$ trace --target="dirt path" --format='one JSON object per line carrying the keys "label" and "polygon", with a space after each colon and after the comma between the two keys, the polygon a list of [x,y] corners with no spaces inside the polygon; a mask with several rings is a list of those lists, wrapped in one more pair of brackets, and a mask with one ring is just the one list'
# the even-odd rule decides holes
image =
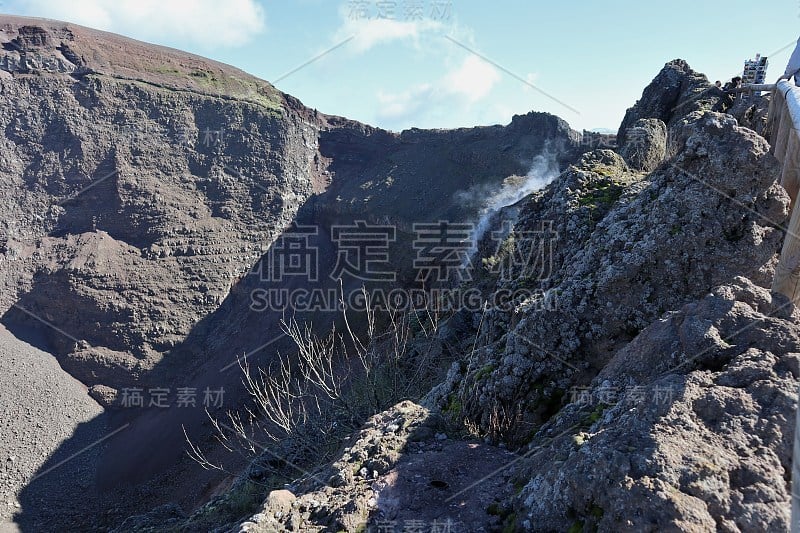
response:
{"label": "dirt path", "polygon": [[442,442],[433,440],[428,442],[413,443],[405,457],[399,461],[395,468],[374,482],[372,488],[376,495],[377,511],[370,524],[385,531],[405,531],[415,526],[430,529],[450,527],[452,531],[497,531],[503,528],[499,510],[505,501],[512,497],[515,489],[509,479],[510,472],[504,468],[518,457],[502,449],[480,443],[448,440]]}

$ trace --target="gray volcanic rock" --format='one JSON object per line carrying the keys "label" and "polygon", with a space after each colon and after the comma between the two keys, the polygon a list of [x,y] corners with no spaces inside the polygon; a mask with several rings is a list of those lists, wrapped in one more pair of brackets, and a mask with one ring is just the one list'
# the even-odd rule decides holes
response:
{"label": "gray volcanic rock", "polygon": [[626,132],[640,119],[647,118],[659,119],[671,128],[675,122],[693,111],[702,110],[710,110],[719,99],[708,91],[713,87],[706,76],[693,70],[686,61],[679,59],[668,62],[655,78],[644,90],[641,97],[634,106],[628,109],[618,131],[617,137],[618,145],[624,144]]}
{"label": "gray volcanic rock", "polygon": [[767,135],[767,120],[772,96],[769,92],[762,95],[755,94],[753,95],[743,95],[736,100],[733,106],[729,111],[737,120],[741,126],[747,127],[766,137]]}
{"label": "gray volcanic rock", "polygon": [[[481,481],[498,494],[513,486],[515,492],[495,505],[469,499],[464,505],[483,507],[487,516],[499,516],[506,531],[660,531],[667,530],[780,531],[788,529],[792,443],[800,366],[800,314],[787,300],[768,291],[783,233],[779,228],[787,218],[788,196],[775,182],[780,173],[765,140],[727,115],[698,111],[672,120],[674,156],[649,175],[633,171],[617,153],[601,150],[589,153],[545,189],[533,194],[520,208],[519,220],[496,260],[503,263],[504,255],[526,258],[494,282],[499,290],[536,286],[545,291],[545,299],[520,301],[512,311],[491,310],[471,320],[478,343],[421,402],[432,412],[464,421],[467,428],[491,441],[522,445],[518,452]],[[275,524],[276,510],[267,509],[244,524],[244,530],[292,527],[307,523],[333,530],[345,523],[329,521],[329,490],[297,486],[297,501],[321,502],[321,520],[310,514],[299,520]],[[345,472],[333,485],[337,494],[348,493],[361,517],[370,509],[357,475]],[[393,517],[415,508],[410,498],[415,489],[398,478],[391,502]],[[544,255],[524,249],[526,232],[545,232],[559,237]],[[425,512],[446,517],[449,500],[427,502]],[[393,464],[413,464],[413,449],[409,448]],[[384,516],[379,497],[369,515],[374,521]],[[465,530],[478,531],[501,527],[477,521]],[[379,447],[380,437],[370,437],[372,422],[360,436]],[[397,414],[389,410],[374,419],[391,420]],[[459,316],[462,337],[470,320]],[[453,446],[449,451],[463,458],[467,454]],[[377,479],[383,479],[385,468],[377,469]]]}
{"label": "gray volcanic rock", "polygon": [[[358,220],[397,225],[397,247],[409,244],[414,223],[439,220],[472,221],[508,176],[524,176],[537,156],[552,150],[559,165],[566,166],[581,152],[580,137],[561,119],[541,112],[518,115],[509,125],[450,130],[391,132],[320,113],[238,69],[188,54],[57,21],[0,16],[0,253],[0,315],[15,335],[32,329],[67,372],[80,380],[127,430],[104,441],[102,464],[95,483],[104,490],[88,493],[81,508],[55,499],[47,511],[38,505],[42,495],[64,490],[46,477],[30,485],[19,516],[25,527],[51,529],[102,527],[140,511],[143,500],[153,508],[176,499],[189,508],[208,497],[225,474],[205,474],[185,457],[183,428],[200,440],[211,432],[203,409],[118,409],[126,388],[184,387],[225,389],[225,408],[237,408],[244,399],[235,359],[252,353],[251,364],[268,364],[285,345],[263,349],[278,329],[280,314],[258,314],[251,310],[250,291],[261,281],[256,270],[276,240],[294,222],[314,225],[328,240],[321,264],[331,266],[330,228]],[[84,510],[107,507],[99,493],[119,495],[120,503],[101,516]]]}
{"label": "gray volcanic rock", "polygon": [[[543,269],[527,264],[511,281],[498,283],[504,291],[521,283],[537,285],[554,299],[547,305],[535,300],[520,302],[512,313],[490,312],[483,319],[487,347],[456,382],[466,416],[493,436],[523,441],[549,414],[546,406],[559,399],[570,387],[583,384],[607,364],[615,352],[659,316],[707,293],[715,286],[741,275],[767,286],[771,279],[770,264],[779,248],[784,234],[774,226],[782,223],[787,216],[788,196],[775,182],[779,172],[764,140],[749,129],[740,128],[732,117],[711,113],[689,116],[679,131],[684,148],[670,163],[625,191],[615,192],[611,185],[593,186],[595,191],[574,188],[575,177],[587,174],[578,166],[533,199],[514,230],[520,233],[538,229],[548,219],[561,237],[553,246],[551,273],[544,279],[538,277]],[[620,168],[595,164],[593,171],[621,184]],[[446,404],[447,397],[440,397],[440,405]]]}
{"label": "gray volcanic rock", "polygon": [[[673,64],[649,87],[635,112],[661,114],[630,122],[652,126],[658,153],[640,168],[658,168],[649,174],[633,170],[620,155],[606,149],[587,153],[549,186],[518,205],[519,218],[511,234],[484,265],[505,264],[509,271],[486,274],[477,281],[488,293],[535,287],[544,294],[520,301],[510,310],[493,309],[470,317],[457,315],[458,335],[477,341],[452,367],[446,379],[423,399],[424,416],[460,421],[472,433],[504,446],[520,445],[516,455],[486,455],[498,463],[464,499],[462,507],[483,509],[482,518],[465,525],[465,530],[574,531],[780,531],[788,529],[792,440],[800,365],[800,315],[794,305],[768,291],[788,212],[788,195],[776,182],[780,172],[765,140],[730,116],[699,110],[666,117],[665,106],[694,93],[691,82],[703,80],[682,62]],[[292,508],[272,502],[240,527],[246,531],[313,528],[332,531],[411,512],[423,507],[425,516],[448,516],[452,499],[426,498],[422,507],[413,497],[424,494],[414,480],[425,475],[412,467],[419,450],[396,439],[398,407],[374,417],[336,462],[329,487],[319,487],[308,478],[293,486]],[[470,457],[467,451],[449,445],[447,459],[430,457],[429,469]],[[558,237],[543,251],[525,239],[529,234]],[[670,158],[663,162],[667,127],[660,121],[670,121]],[[501,496],[496,503],[481,500],[486,490]],[[621,151],[638,166],[629,150],[624,144]]]}
{"label": "gray volcanic rock", "polygon": [[531,444],[531,460],[514,475],[526,484],[515,503],[520,522],[527,518],[539,530],[565,530],[578,524],[613,531],[717,530],[728,531],[784,531],[789,529],[791,454],[800,367],[800,334],[798,309],[742,277],[715,289],[713,293],[653,323],[618,353],[578,398],[544,426]]}
{"label": "gray volcanic rock", "polygon": [[[6,133],[0,140],[0,199],[3,254],[0,258],[0,307],[6,323],[26,323],[40,328],[66,369],[87,384],[123,387],[137,381],[183,340],[197,322],[217,308],[238,278],[246,272],[295,214],[299,206],[327,180],[317,154],[320,120],[266,83],[233,68],[198,57],[69,24],[5,16],[0,22],[0,68],[11,74],[0,81],[0,123]],[[70,61],[70,68],[48,68],[52,61]],[[28,59],[25,68],[14,68],[21,56]]]}
{"label": "gray volcanic rock", "polygon": [[[680,60],[668,63],[626,115],[619,132],[620,154],[602,149],[581,154],[580,136],[559,118],[540,112],[517,116],[506,126],[395,133],[319,113],[264,82],[226,65],[65,23],[2,16],[0,28],[0,314],[12,332],[42,341],[87,391],[46,358],[13,339],[0,344],[0,358],[11,392],[2,391],[4,460],[0,486],[30,530],[132,529],[350,531],[392,520],[402,526],[422,519],[428,526],[443,518],[466,530],[779,530],[787,528],[792,435],[800,364],[799,312],[768,290],[790,203],[767,142],[752,129],[764,123],[764,99],[732,116],[707,111],[716,103],[707,79]],[[282,309],[256,314],[250,306],[252,291],[266,282],[257,275],[276,239],[294,222],[317,227],[323,262],[334,262],[332,227],[357,221],[396,225],[398,288],[411,286],[408,247],[416,221],[473,221],[509,176],[524,176],[537,156],[550,151],[566,172],[498,217],[516,222],[505,240],[482,261],[478,280],[465,284],[492,300],[525,290],[509,307],[447,317],[436,354],[458,359],[443,382],[425,396],[376,414],[346,444],[331,464],[311,465],[299,479],[251,483],[246,472],[222,486],[224,474],[206,474],[182,456],[185,437],[205,445],[213,439],[203,410],[118,410],[121,389],[156,384],[223,385],[231,395],[224,408],[239,408],[244,395],[230,360],[246,353],[252,366],[267,366],[285,345],[272,345]],[[314,327],[324,329],[332,321],[314,314]],[[214,461],[224,453],[225,444],[210,451]],[[337,287],[326,277],[315,288]],[[280,286],[294,288],[310,281],[296,280]]]}
{"label": "gray volcanic rock", "polygon": [[[89,384],[102,383],[119,388],[153,366],[165,352],[182,341],[195,323],[218,307],[237,278],[246,272],[314,189],[317,125],[258,105],[243,103],[233,108],[221,98],[143,88],[108,78],[88,87],[67,78],[36,77],[2,80],[0,123],[10,134],[0,139],[4,154],[0,167],[0,196],[8,238],[2,269],[4,309],[13,301],[67,333],[48,332],[56,352],[64,356],[69,370]],[[21,320],[27,316],[17,309],[6,320]],[[105,355],[87,356],[87,350],[106,350]],[[130,124],[131,131],[120,132],[120,124]],[[215,131],[208,143],[204,131]],[[85,349],[75,346],[75,339],[85,343]]]}
{"label": "gray volcanic rock", "polygon": [[[455,193],[472,189],[489,191],[509,175],[525,174],[531,162],[548,144],[565,165],[578,148],[579,137],[562,119],[539,112],[515,117],[509,126],[435,131],[412,130],[398,134],[312,111],[267,83],[228,66],[187,54],[64,23],[7,16],[0,21],[0,68],[11,75],[0,80],[0,151],[0,284],[0,309],[7,323],[24,323],[41,328],[66,369],[85,383],[120,388],[141,381],[169,352],[194,353],[201,348],[183,344],[202,319],[211,316],[306,203],[321,231],[357,219],[394,223],[410,234],[413,222],[438,219],[462,220],[480,208],[479,194],[474,205],[464,206]],[[17,66],[21,57],[70,61],[74,67],[53,69],[29,61],[26,68]],[[170,376],[151,375],[149,381],[170,381]]]}
{"label": "gray volcanic rock", "polygon": [[646,172],[651,172],[657,168],[665,158],[667,149],[667,127],[660,119],[639,119],[626,131],[622,145],[618,147],[618,151],[631,167]]}
{"label": "gray volcanic rock", "polygon": [[[487,513],[486,508],[499,507],[510,498],[514,490],[508,482],[509,475],[493,476],[496,465],[514,460],[514,455],[509,452],[477,442],[451,439],[445,434],[442,418],[411,402],[403,402],[370,419],[343,451],[342,456],[327,470],[316,473],[297,489],[299,496],[285,490],[271,491],[259,513],[240,525],[239,532],[309,531],[319,528],[325,531],[354,531],[379,528],[409,529],[414,526],[448,528],[452,531],[494,531],[503,527],[499,513]],[[472,490],[479,484],[482,490]]]}

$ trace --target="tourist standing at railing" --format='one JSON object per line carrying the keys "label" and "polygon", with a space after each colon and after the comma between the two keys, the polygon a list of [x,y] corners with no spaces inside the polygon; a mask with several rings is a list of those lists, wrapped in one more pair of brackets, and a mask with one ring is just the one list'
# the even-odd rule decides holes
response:
{"label": "tourist standing at railing", "polygon": [[784,78],[789,78],[794,76],[794,80],[796,85],[800,85],[800,40],[799,38],[797,44],[791,56],[785,72],[784,74]]}

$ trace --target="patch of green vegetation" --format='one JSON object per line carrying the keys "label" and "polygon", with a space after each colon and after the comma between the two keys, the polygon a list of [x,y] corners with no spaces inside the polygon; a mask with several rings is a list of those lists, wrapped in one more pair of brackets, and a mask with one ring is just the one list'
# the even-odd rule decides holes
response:
{"label": "patch of green vegetation", "polygon": [[584,522],[580,520],[576,520],[569,529],[567,533],[583,533],[584,529]]}
{"label": "patch of green vegetation", "polygon": [[604,182],[586,193],[578,201],[579,205],[593,209],[600,207],[607,207],[613,204],[621,197],[623,190],[621,186],[613,182]]}
{"label": "patch of green vegetation", "polygon": [[541,282],[541,281],[538,277],[535,276],[531,277],[522,277],[517,279],[517,288],[521,289],[534,290],[538,288]]}
{"label": "patch of green vegetation", "polygon": [[495,502],[494,502],[488,506],[486,512],[491,516],[500,516],[503,514],[503,510],[499,503]]}
{"label": "patch of green vegetation", "polygon": [[[233,99],[258,105],[269,110],[280,110],[281,104],[276,92],[269,91],[268,86],[259,84],[252,80],[247,80],[234,76],[228,75],[218,78],[208,71],[198,69],[189,73],[188,77],[203,88],[204,92],[214,93],[227,96]],[[162,73],[171,74],[181,74],[176,70],[172,69]]]}
{"label": "patch of green vegetation", "polygon": [[[277,97],[277,93],[271,95],[267,94],[267,87],[260,91],[256,84],[250,83],[245,85],[231,84],[230,80],[212,78],[199,78],[179,72],[168,67],[164,67],[156,70],[150,69],[150,72],[157,72],[163,74],[179,75],[187,80],[192,80],[203,88],[200,93],[205,96],[225,98],[225,101],[236,101],[246,104],[258,105],[271,115],[278,116],[282,108],[281,102]],[[176,83],[177,87],[169,84],[135,79],[116,78],[103,75],[96,75],[88,78],[101,78],[106,83],[113,83],[133,85],[152,91],[154,88],[168,94],[179,92],[188,92],[197,94],[196,90],[181,87],[181,83]]]}
{"label": "patch of green vegetation", "polygon": [[449,394],[448,402],[447,406],[442,410],[446,413],[450,414],[455,417],[460,417],[463,410],[463,407],[456,393]]}
{"label": "patch of green vegetation", "polygon": [[182,529],[198,531],[209,531],[233,523],[258,511],[270,489],[270,485],[276,488],[280,486],[278,479],[273,483],[263,485],[255,483],[249,480],[245,480],[236,484],[223,494],[199,509],[187,519]]}
{"label": "patch of green vegetation", "polygon": [[211,72],[197,69],[189,73],[189,76],[195,78],[199,81],[216,82],[217,79]]}
{"label": "patch of green vegetation", "polygon": [[607,165],[600,164],[598,165],[590,167],[592,171],[603,176],[609,177],[617,175],[620,171],[615,167]]}
{"label": "patch of green vegetation", "polygon": [[154,67],[146,68],[146,71],[153,72],[161,74],[170,74],[175,75],[180,74],[180,71],[176,68],[172,66],[166,65],[159,65]]}
{"label": "patch of green vegetation", "polygon": [[601,419],[606,409],[611,406],[600,402],[591,412],[584,416],[579,425],[579,432],[573,439],[577,445],[578,441],[577,436],[581,434],[582,431],[589,428]]}
{"label": "patch of green vegetation", "polygon": [[516,530],[516,514],[511,512],[504,521],[502,531],[504,533],[514,533]]}
{"label": "patch of green vegetation", "polygon": [[282,109],[280,102],[265,95],[260,93],[253,94],[249,94],[242,97],[235,96],[236,99],[242,102],[254,104],[266,109],[271,112],[278,111]]}
{"label": "patch of green vegetation", "polygon": [[601,520],[603,518],[604,514],[604,510],[596,504],[592,504],[589,511],[589,515],[595,519],[597,521]]}
{"label": "patch of green vegetation", "polygon": [[610,406],[603,403],[599,403],[591,413],[587,416],[586,421],[591,425],[592,425],[601,419],[605,410]]}
{"label": "patch of green vegetation", "polygon": [[489,376],[495,369],[494,364],[488,364],[478,370],[478,371],[475,375],[475,381],[479,381]]}
{"label": "patch of green vegetation", "polygon": [[672,237],[678,234],[683,232],[683,230],[682,226],[675,224],[670,228],[669,233]]}

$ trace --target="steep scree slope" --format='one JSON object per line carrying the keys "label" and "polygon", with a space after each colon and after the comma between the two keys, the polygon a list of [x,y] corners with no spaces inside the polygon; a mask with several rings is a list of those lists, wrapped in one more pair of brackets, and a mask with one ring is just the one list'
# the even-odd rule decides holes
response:
{"label": "steep scree slope", "polygon": [[[236,369],[222,376],[219,371],[239,354],[257,351],[251,363],[269,362],[280,346],[258,351],[277,329],[277,314],[252,314],[248,295],[259,280],[246,275],[293,220],[318,225],[323,236],[332,226],[360,219],[395,223],[407,238],[413,223],[443,219],[474,220],[482,204],[464,204],[461,193],[491,194],[510,175],[525,175],[533,159],[549,148],[564,166],[580,152],[579,137],[559,118],[537,112],[514,118],[510,125],[443,131],[388,132],[312,110],[268,84],[237,69],[182,52],[60,22],[4,16],[0,20],[0,311],[9,330],[52,352],[65,370],[83,382],[106,407],[118,405],[121,388],[212,385],[229,391],[228,406],[235,407],[241,389]],[[99,523],[175,497],[174,478],[186,476],[164,473],[178,463],[184,447],[181,426],[203,433],[203,410],[135,409],[112,412],[112,426],[129,428],[105,443],[101,469],[107,483],[120,484],[161,475],[167,481],[123,498],[111,517],[87,517]],[[80,526],[86,512],[69,506],[51,508],[46,518],[37,517],[39,502],[58,489],[43,476],[23,499],[22,520],[37,527]],[[177,497],[189,507],[208,489],[184,480]],[[97,428],[85,423],[65,449],[70,449]],[[84,509],[91,508],[88,490]]]}
{"label": "steep scree slope", "polygon": [[[711,85],[681,61],[668,63],[634,108],[632,125],[642,118],[669,122],[670,156],[649,174],[631,170],[620,156],[605,149],[589,153],[546,188],[521,202],[521,216],[501,253],[530,259],[514,266],[513,276],[480,281],[496,290],[532,285],[548,292],[547,302],[528,300],[509,313],[494,311],[450,318],[449,335],[478,339],[451,368],[448,378],[422,400],[424,407],[402,404],[375,417],[346,447],[333,472],[356,464],[370,467],[332,477],[328,487],[296,482],[296,498],[269,497],[260,512],[239,527],[240,531],[291,530],[298,527],[333,531],[356,524],[402,529],[410,517],[424,516],[427,526],[451,519],[458,523],[468,510],[486,510],[463,529],[477,531],[786,531],[789,526],[791,456],[797,398],[800,327],[797,309],[783,297],[768,292],[788,215],[789,195],[776,183],[780,173],[764,139],[729,116],[711,112],[715,100],[695,97]],[[465,436],[474,451],[490,443],[517,452],[503,464],[503,450],[496,449],[497,469],[462,490],[464,471],[422,473],[415,466],[415,455],[446,448],[451,464],[468,464],[470,455],[435,432],[444,431],[450,438]],[[523,237],[545,225],[560,236],[546,254],[530,254]],[[425,483],[438,488],[437,496],[417,516],[415,500],[400,490],[422,491]],[[484,489],[498,497],[488,503]]]}

